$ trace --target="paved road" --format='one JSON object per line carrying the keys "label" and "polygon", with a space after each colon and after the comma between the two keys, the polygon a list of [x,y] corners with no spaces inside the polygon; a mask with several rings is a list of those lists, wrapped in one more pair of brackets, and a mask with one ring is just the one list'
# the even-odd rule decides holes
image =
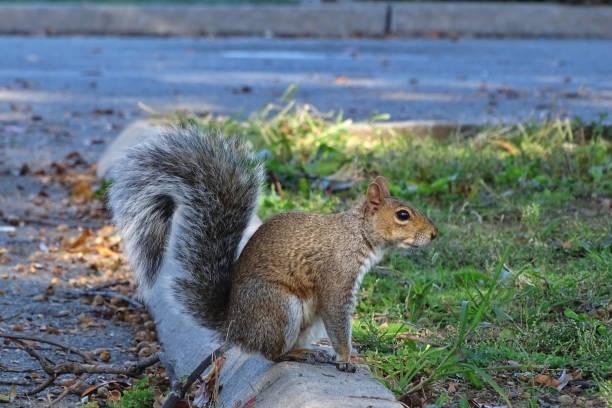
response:
{"label": "paved road", "polygon": [[392,120],[431,120],[463,123],[510,122],[535,118],[578,115],[587,120],[596,119],[601,112],[612,112],[612,40],[517,40],[467,39],[458,41],[417,39],[378,40],[260,39],[90,38],[0,37],[0,120],[11,120],[24,116],[23,107],[32,106],[26,115],[55,115],[65,112],[91,113],[95,109],[114,109],[128,115],[140,115],[139,100],[159,111],[170,111],[179,108],[228,114],[253,111],[278,98],[290,84],[299,83],[298,100],[312,104],[322,110],[343,110],[346,116],[366,120],[372,112],[390,112]]}

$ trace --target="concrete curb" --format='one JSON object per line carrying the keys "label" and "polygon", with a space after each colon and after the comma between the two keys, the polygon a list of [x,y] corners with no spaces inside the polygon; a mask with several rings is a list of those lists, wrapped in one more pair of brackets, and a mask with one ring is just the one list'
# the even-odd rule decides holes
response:
{"label": "concrete curb", "polygon": [[555,4],[505,3],[385,3],[349,2],[351,3],[282,5],[184,5],[178,6],[154,5],[25,4],[0,4],[0,34],[44,35],[165,35],[188,36],[217,35],[292,36],[339,37],[357,36],[410,35],[443,36],[465,35],[472,36],[540,36],[612,38],[612,6],[570,6]]}

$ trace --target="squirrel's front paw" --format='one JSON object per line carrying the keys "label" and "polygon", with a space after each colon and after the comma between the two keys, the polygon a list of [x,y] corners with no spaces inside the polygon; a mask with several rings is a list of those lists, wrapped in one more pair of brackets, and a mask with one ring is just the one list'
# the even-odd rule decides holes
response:
{"label": "squirrel's front paw", "polygon": [[355,373],[357,368],[356,365],[350,362],[336,362],[336,368],[340,371],[351,373]]}

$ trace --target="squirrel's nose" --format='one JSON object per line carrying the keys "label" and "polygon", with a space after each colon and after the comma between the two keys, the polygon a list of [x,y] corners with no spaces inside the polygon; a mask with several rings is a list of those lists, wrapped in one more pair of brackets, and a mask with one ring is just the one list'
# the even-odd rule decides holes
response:
{"label": "squirrel's nose", "polygon": [[438,230],[437,229],[433,229],[435,230],[431,233],[431,239],[432,241],[436,238],[438,234]]}

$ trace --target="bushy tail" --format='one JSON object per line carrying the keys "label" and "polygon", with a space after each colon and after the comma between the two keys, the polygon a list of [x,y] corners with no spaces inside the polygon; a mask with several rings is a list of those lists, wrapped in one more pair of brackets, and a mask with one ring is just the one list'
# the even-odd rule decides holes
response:
{"label": "bushy tail", "polygon": [[231,273],[240,240],[255,210],[263,177],[263,169],[239,139],[212,132],[205,132],[194,126],[171,128],[158,138],[135,147],[113,169],[111,175],[114,180],[109,192],[109,200],[115,223],[122,234],[128,258],[135,271],[137,282],[145,290],[155,283],[163,263],[168,262],[179,270],[172,285],[175,296],[198,323],[208,327],[220,327],[224,319],[231,286]]}

